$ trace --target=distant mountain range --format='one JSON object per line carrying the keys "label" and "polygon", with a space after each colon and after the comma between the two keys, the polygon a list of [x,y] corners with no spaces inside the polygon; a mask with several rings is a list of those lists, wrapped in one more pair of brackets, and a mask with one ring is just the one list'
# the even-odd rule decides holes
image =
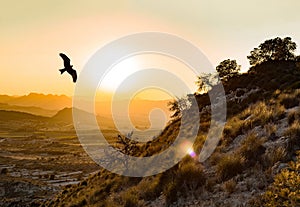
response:
{"label": "distant mountain range", "polygon": [[[60,121],[72,123],[73,119],[72,114],[72,98],[64,95],[56,95],[48,94],[48,95],[36,93],[32,93],[22,96],[16,96],[0,95],[0,108],[5,118],[2,119],[14,117],[20,117],[20,119],[25,119],[29,117],[28,114],[37,116],[38,117],[48,117],[50,121]],[[124,117],[127,116],[127,108],[129,112],[131,120],[135,126],[143,128],[148,126],[150,124],[149,119],[149,115],[152,110],[159,107],[165,114],[168,120],[170,113],[167,106],[168,100],[150,100],[136,99],[131,101],[129,107],[127,107],[128,101],[124,100],[117,100],[114,104],[114,116]],[[113,120],[111,116],[111,99],[95,102],[95,110],[97,115],[97,119],[100,124],[106,127],[114,127]],[[154,122],[161,123],[161,117],[152,117]],[[92,114],[81,110],[82,115],[84,116],[94,115]],[[13,112],[21,112],[19,113],[11,113]],[[157,123],[151,123],[155,125]]]}
{"label": "distant mountain range", "polygon": [[71,107],[72,105],[72,100],[70,97],[63,95],[57,95],[47,94],[49,95],[34,93],[29,93],[31,94],[20,96],[14,96],[0,95],[0,103],[5,103],[10,105],[32,107],[37,107],[49,110],[55,110],[57,111],[62,109],[66,107]]}
{"label": "distant mountain range", "polygon": [[[92,114],[79,109],[68,108],[64,108],[56,113],[56,114],[50,117],[41,116],[28,113],[24,112],[16,111],[0,110],[0,122],[3,121],[5,122],[14,121],[42,122],[47,123],[57,123],[72,124],[73,122],[73,110],[76,110],[76,113],[82,117],[82,122],[88,122],[90,117],[95,116]],[[108,118],[104,117],[96,116],[96,119],[105,125],[105,128],[109,127],[110,128],[114,127],[113,126],[113,121]]]}

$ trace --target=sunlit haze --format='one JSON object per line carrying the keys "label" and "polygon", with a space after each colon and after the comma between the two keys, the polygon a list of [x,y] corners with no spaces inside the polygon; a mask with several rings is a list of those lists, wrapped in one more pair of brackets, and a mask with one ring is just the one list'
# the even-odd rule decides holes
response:
{"label": "sunlit haze", "polygon": [[[0,94],[23,95],[31,92],[73,95],[74,85],[68,75],[60,76],[58,69],[63,67],[63,63],[58,54],[63,51],[70,57],[75,69],[80,73],[85,64],[95,51],[107,43],[123,36],[137,32],[152,31],[165,32],[177,35],[191,42],[202,50],[215,67],[222,60],[229,58],[234,59],[241,65],[244,72],[249,65],[246,57],[252,49],[268,38],[291,36],[293,41],[299,44],[300,30],[300,14],[298,10],[300,2],[296,0],[281,1],[277,0],[273,1],[239,1],[235,0],[223,1],[188,1],[176,2],[168,0],[162,2],[129,0],[125,1],[93,1],[77,3],[73,1],[44,1],[30,0],[22,2],[6,1],[2,3],[0,15],[1,35],[0,42],[1,46],[0,51],[1,58],[0,67],[1,72],[0,81]],[[140,69],[145,65],[144,61],[130,60],[123,61],[118,67],[123,67],[117,72],[108,74],[107,81],[103,82],[105,88],[110,90],[130,72]],[[155,59],[143,58],[156,63],[155,67],[162,67],[166,69],[180,71],[180,63],[172,63],[163,65]],[[194,85],[195,78],[189,81]]]}

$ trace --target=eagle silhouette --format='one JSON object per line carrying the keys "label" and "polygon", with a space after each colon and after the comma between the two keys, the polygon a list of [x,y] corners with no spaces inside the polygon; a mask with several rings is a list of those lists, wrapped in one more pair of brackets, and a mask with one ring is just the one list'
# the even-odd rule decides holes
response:
{"label": "eagle silhouette", "polygon": [[75,83],[77,79],[77,75],[76,70],[73,69],[73,65],[70,64],[70,60],[65,54],[61,53],[59,53],[60,57],[63,59],[64,63],[64,67],[63,69],[59,69],[59,70],[61,73],[62,75],[65,71],[67,72],[71,75],[74,83]]}

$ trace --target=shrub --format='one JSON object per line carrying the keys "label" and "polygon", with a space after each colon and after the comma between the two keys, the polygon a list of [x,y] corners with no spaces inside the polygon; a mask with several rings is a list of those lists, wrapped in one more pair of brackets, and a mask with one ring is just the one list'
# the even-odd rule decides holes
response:
{"label": "shrub", "polygon": [[145,178],[138,184],[139,194],[140,192],[140,197],[145,200],[153,200],[159,196],[161,191],[162,191],[162,187],[160,184],[160,176],[157,176],[153,177]]}
{"label": "shrub", "polygon": [[243,127],[244,121],[239,119],[240,118],[234,117],[230,119],[226,124],[223,131],[223,138],[222,142],[223,142],[225,146],[229,145],[235,137],[243,133]]}
{"label": "shrub", "polygon": [[190,162],[188,163],[183,165],[179,167],[177,181],[180,187],[181,186],[185,186],[187,191],[191,190],[195,190],[206,182],[206,178],[202,168],[198,165],[194,163]]}
{"label": "shrub", "polygon": [[124,204],[124,207],[135,207],[142,206],[140,205],[142,201],[141,202],[138,196],[138,193],[135,187],[133,187],[123,193],[122,195],[122,199]]}
{"label": "shrub", "polygon": [[239,149],[238,151],[242,156],[246,158],[247,163],[251,166],[251,165],[255,164],[255,162],[259,160],[260,156],[265,152],[265,148],[261,145],[265,142],[265,139],[263,138],[258,138],[256,134],[254,133],[249,133],[245,139],[242,143],[242,145]]}
{"label": "shrub", "polygon": [[71,205],[71,207],[82,207],[87,205],[87,202],[85,198],[83,198],[76,204]]}
{"label": "shrub", "polygon": [[175,181],[171,181],[173,182],[170,182],[164,186],[164,188],[163,192],[166,198],[167,205],[168,204],[169,204],[177,200],[177,191],[178,193],[177,187],[177,183]]}
{"label": "shrub", "polygon": [[290,162],[289,165],[290,165],[289,169],[283,169],[279,174],[275,176],[274,182],[265,193],[262,197],[263,202],[264,206],[268,207],[283,206],[295,206],[295,207],[300,205],[300,157],[298,154],[298,158],[296,162]]}
{"label": "shrub", "polygon": [[49,178],[50,180],[54,180],[55,176],[54,174],[51,174]]}
{"label": "shrub", "polygon": [[285,161],[287,157],[287,153],[285,148],[283,147],[276,147],[276,148],[269,150],[269,152],[265,154],[264,163],[265,167],[270,167],[275,166],[273,165],[279,161]]}
{"label": "shrub", "polygon": [[299,115],[300,114],[294,111],[293,111],[289,113],[288,116],[288,124],[290,125],[294,123],[294,121],[300,118]]}
{"label": "shrub", "polygon": [[[178,168],[178,169],[173,171],[173,175],[170,174],[168,178],[167,177],[168,182],[164,182],[163,185],[163,192],[166,197],[167,204],[169,204],[177,200],[178,196],[178,195],[182,195],[186,196],[192,193],[193,194],[199,187],[204,185],[206,182],[206,177],[204,172],[202,166],[197,163],[192,159],[187,156],[181,161],[181,162]],[[170,176],[172,177],[170,180]]]}
{"label": "shrub", "polygon": [[285,112],[285,110],[283,106],[276,104],[271,105],[273,104],[268,105],[264,102],[260,102],[253,106],[252,110],[253,122],[255,125],[259,124],[264,125],[262,124],[267,124],[268,122],[277,120],[278,119],[283,118],[283,116]]}
{"label": "shrub", "polygon": [[213,177],[210,177],[209,179],[208,177],[205,185],[206,190],[210,192],[213,192],[214,188],[215,184],[216,186],[217,180],[217,179]]}
{"label": "shrub", "polygon": [[287,151],[289,152],[293,152],[293,150],[297,145],[299,148],[300,144],[300,121],[298,120],[297,120],[285,131],[285,135],[289,137]]}
{"label": "shrub", "polygon": [[223,189],[230,194],[234,192],[236,188],[237,182],[232,179],[229,180],[223,183]]}
{"label": "shrub", "polygon": [[266,125],[265,124],[265,128],[264,126],[267,136],[269,136],[270,138],[271,135],[276,133],[277,129],[277,127],[274,123],[270,123]]}
{"label": "shrub", "polygon": [[296,106],[299,106],[299,100],[292,94],[283,94],[279,97],[281,98],[280,104],[281,104],[287,109],[292,108]]}
{"label": "shrub", "polygon": [[216,165],[222,157],[222,154],[219,152],[215,151],[209,158],[209,163],[212,165]]}
{"label": "shrub", "polygon": [[1,168],[1,174],[6,174],[4,175],[8,174],[8,169],[7,168],[3,168],[2,170]]}
{"label": "shrub", "polygon": [[83,186],[87,186],[87,181],[85,180],[81,182],[80,185]]}
{"label": "shrub", "polygon": [[230,155],[225,155],[221,158],[219,162],[216,166],[216,169],[217,175],[219,179],[224,181],[229,179],[242,172],[245,159],[241,156],[238,154],[228,154]]}
{"label": "shrub", "polygon": [[245,120],[243,124],[243,130],[246,131],[253,128],[258,125],[264,125],[270,122],[273,122],[284,117],[285,112],[285,108],[279,104],[273,103],[266,104],[266,103],[262,101],[252,105],[243,111],[239,116],[243,118],[245,118],[246,115],[251,114]]}

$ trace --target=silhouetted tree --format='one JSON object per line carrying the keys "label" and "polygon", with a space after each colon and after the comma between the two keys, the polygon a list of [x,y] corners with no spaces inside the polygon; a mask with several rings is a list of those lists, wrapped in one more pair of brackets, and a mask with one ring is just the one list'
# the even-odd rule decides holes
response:
{"label": "silhouetted tree", "polygon": [[180,116],[180,111],[178,101],[174,99],[175,100],[173,100],[169,102],[168,103],[169,110],[173,112],[173,115],[172,113],[171,118],[175,118]]}
{"label": "silhouetted tree", "polygon": [[237,64],[236,60],[232,60],[228,59],[223,61],[216,67],[216,70],[219,74],[220,79],[226,81],[235,76],[238,75],[241,68],[241,66]]}
{"label": "silhouetted tree", "polygon": [[191,107],[191,103],[190,99],[192,95],[193,96],[192,94],[189,94],[184,97],[180,98],[177,98],[177,100],[170,101],[168,104],[169,108],[169,110],[173,112],[173,115],[172,113],[171,118],[174,118],[181,117],[182,112],[183,110],[187,110]]}
{"label": "silhouetted tree", "polygon": [[196,84],[198,87],[198,92],[201,93],[205,93],[212,89],[212,87],[218,84],[219,82],[219,77],[217,73],[211,74],[213,73],[204,73],[199,76],[198,77],[198,81],[197,79]]}
{"label": "silhouetted tree", "polygon": [[255,49],[251,51],[249,56],[246,57],[250,60],[250,65],[253,66],[260,64],[267,61],[274,60],[294,60],[295,56],[294,51],[295,51],[297,47],[296,43],[292,41],[290,37],[286,37],[283,39],[279,37],[275,37],[277,38],[266,40],[264,43],[260,44],[258,48],[253,48]]}

